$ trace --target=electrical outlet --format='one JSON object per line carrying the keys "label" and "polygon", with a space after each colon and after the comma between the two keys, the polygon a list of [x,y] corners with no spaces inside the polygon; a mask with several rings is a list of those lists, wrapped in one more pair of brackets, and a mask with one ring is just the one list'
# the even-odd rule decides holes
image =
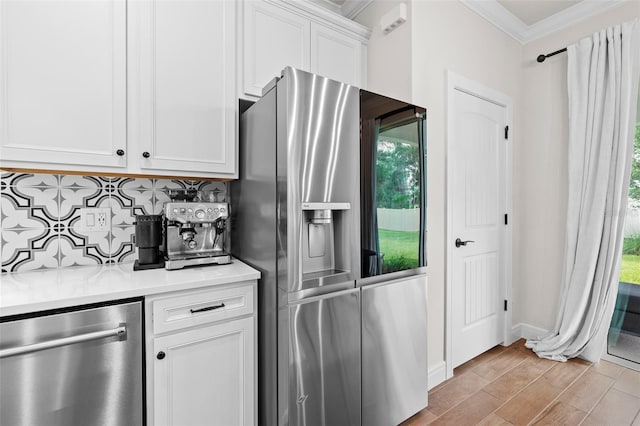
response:
{"label": "electrical outlet", "polygon": [[110,208],[81,208],[80,211],[81,216],[80,219],[80,231],[85,232],[102,232],[110,230],[111,223],[111,213]]}

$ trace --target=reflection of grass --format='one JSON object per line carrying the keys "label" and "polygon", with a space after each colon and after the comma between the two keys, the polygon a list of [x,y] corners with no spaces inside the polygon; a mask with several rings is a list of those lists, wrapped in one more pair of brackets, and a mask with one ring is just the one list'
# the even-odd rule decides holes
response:
{"label": "reflection of grass", "polygon": [[640,255],[623,254],[622,259],[620,271],[620,281],[629,283],[640,284]]}
{"label": "reflection of grass", "polygon": [[384,272],[390,272],[398,270],[409,269],[418,266],[419,231],[394,231],[379,229],[379,236],[380,250],[384,255]]}

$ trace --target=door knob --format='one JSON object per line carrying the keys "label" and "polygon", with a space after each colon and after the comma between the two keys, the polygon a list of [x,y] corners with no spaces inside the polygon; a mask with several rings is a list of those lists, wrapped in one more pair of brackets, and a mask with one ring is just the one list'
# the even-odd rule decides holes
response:
{"label": "door knob", "polygon": [[117,155],[119,156],[123,156],[125,155],[125,151],[122,149],[118,149],[116,152]]}
{"label": "door knob", "polygon": [[142,153],[142,155],[144,158],[148,158],[150,157],[150,153],[145,151],[145,152]]}
{"label": "door knob", "polygon": [[466,246],[468,244],[466,243],[471,243],[476,242],[471,240],[463,241],[459,238],[458,237],[455,241],[455,246],[458,248],[462,246]]}

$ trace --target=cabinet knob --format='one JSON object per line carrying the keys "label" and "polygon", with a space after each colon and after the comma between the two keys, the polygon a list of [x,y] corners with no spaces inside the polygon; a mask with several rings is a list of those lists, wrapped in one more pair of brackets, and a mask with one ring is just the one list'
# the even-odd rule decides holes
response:
{"label": "cabinet knob", "polygon": [[160,360],[164,359],[166,356],[165,352],[161,351],[157,353],[157,359]]}
{"label": "cabinet knob", "polygon": [[142,153],[142,155],[144,158],[148,158],[150,157],[150,153],[146,151]]}
{"label": "cabinet knob", "polygon": [[118,149],[116,152],[117,155],[119,156],[123,156],[125,155],[125,151],[121,149]]}

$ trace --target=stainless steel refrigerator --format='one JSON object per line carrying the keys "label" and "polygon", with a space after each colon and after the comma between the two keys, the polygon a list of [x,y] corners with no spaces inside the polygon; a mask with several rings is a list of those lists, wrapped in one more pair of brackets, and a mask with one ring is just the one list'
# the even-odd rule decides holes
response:
{"label": "stainless steel refrigerator", "polygon": [[[361,92],[358,88],[288,67],[265,88],[262,98],[243,113],[240,122],[239,180],[231,182],[231,253],[260,270],[262,274],[259,286],[259,339],[258,376],[259,425],[367,425],[370,414],[383,407],[368,407],[372,404],[386,404],[386,408],[406,418],[415,412],[408,413],[404,403],[397,410],[397,384],[407,385],[404,371],[399,382],[391,377],[396,373],[369,369],[402,367],[394,364],[403,358],[413,380],[418,377],[422,407],[426,405],[426,312],[423,241],[420,245],[421,262],[409,271],[389,271],[379,245],[363,246],[361,236],[361,167]],[[416,363],[405,355],[408,336],[420,342],[420,361]],[[372,262],[374,258],[379,274],[362,273]],[[367,224],[367,242],[378,231]],[[371,384],[379,388],[373,396],[365,387]],[[387,350],[377,355],[363,353],[372,350]],[[410,291],[423,292],[417,299]],[[381,279],[378,275],[388,275],[393,280]],[[383,321],[372,321],[371,314]]]}
{"label": "stainless steel refrigerator", "polygon": [[361,289],[362,323],[362,426],[387,426],[399,423],[427,406],[427,314],[425,257],[426,231],[426,109],[408,103],[362,90],[360,96],[360,183],[360,222],[361,274],[356,280],[356,286]]}

